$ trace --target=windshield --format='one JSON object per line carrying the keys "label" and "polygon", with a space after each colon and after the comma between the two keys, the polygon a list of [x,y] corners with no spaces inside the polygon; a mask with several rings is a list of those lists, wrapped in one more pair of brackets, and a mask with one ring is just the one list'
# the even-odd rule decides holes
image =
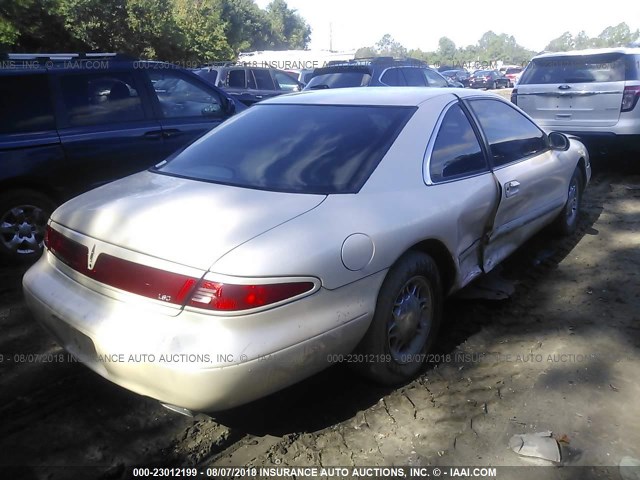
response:
{"label": "windshield", "polygon": [[212,131],[169,161],[163,162],[153,169],[158,172],[199,180],[251,188],[297,193],[329,194],[334,193],[355,193],[362,187],[415,110],[411,107],[258,104]]}
{"label": "windshield", "polygon": [[585,83],[594,82],[612,82],[625,80],[625,65],[623,54],[619,53],[610,54],[557,56],[534,59],[522,75],[519,85],[534,84]]}

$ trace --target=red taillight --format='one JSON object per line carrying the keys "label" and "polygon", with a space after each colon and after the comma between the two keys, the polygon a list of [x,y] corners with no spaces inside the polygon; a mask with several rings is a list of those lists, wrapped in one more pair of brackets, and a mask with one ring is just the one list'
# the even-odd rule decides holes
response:
{"label": "red taillight", "polygon": [[45,245],[55,256],[75,270],[82,271],[87,269],[87,265],[88,247],[67,238],[52,228],[48,225],[45,232]]}
{"label": "red taillight", "polygon": [[45,245],[58,259],[80,273],[101,283],[126,291],[172,304],[182,305],[197,283],[199,279],[135,263],[106,254],[100,254],[92,270],[88,266],[88,259],[89,251],[87,247],[68,238],[48,226],[45,233]]}
{"label": "red taillight", "polygon": [[294,297],[312,290],[315,285],[311,282],[300,282],[273,284],[245,285],[225,284],[204,280],[199,285],[188,304],[194,307],[220,311],[234,311],[252,309],[276,303]]}
{"label": "red taillight", "polygon": [[313,282],[299,282],[246,285],[227,284],[204,280],[199,283],[197,278],[167,271],[125,260],[105,253],[99,255],[93,268],[89,270],[88,263],[89,248],[66,237],[48,226],[45,233],[45,245],[61,261],[80,273],[101,283],[132,293],[169,303],[219,311],[235,311],[252,309],[280,302],[310,291],[315,287]]}
{"label": "red taillight", "polygon": [[621,112],[625,112],[633,110],[638,101],[640,94],[640,86],[627,86],[624,90],[621,105]]}
{"label": "red taillight", "polygon": [[170,303],[182,305],[197,282],[195,278],[139,264],[105,254],[100,254],[93,269],[83,273],[97,281],[129,292]]}

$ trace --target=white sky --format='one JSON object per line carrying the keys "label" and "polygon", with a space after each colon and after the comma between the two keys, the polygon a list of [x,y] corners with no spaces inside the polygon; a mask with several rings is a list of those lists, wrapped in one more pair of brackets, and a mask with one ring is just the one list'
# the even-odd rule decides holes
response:
{"label": "white sky", "polygon": [[[562,0],[471,1],[467,0],[392,0],[388,1],[364,0],[287,0],[289,8],[296,9],[312,27],[310,49],[329,49],[330,27],[331,23],[334,50],[352,50],[364,46],[373,46],[386,32],[408,49],[419,48],[426,52],[436,50],[439,37],[448,36],[459,47],[475,44],[486,31],[491,30],[498,34],[503,33],[513,35],[519,44],[534,51],[542,51],[549,41],[568,31],[574,35],[584,29],[589,36],[596,36],[606,27],[626,22],[632,31],[640,27],[640,0],[618,0],[588,3],[584,1]],[[271,0],[256,0],[259,7],[264,8]]]}

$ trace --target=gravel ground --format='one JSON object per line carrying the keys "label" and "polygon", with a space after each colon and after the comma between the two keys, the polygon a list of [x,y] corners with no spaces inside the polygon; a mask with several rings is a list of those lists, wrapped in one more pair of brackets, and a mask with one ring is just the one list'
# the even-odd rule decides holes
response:
{"label": "gravel ground", "polygon": [[[636,379],[640,361],[640,248],[640,176],[607,170],[599,173],[586,193],[580,229],[572,238],[560,239],[538,234],[503,265],[499,273],[448,301],[438,347],[421,378],[397,389],[381,388],[359,379],[341,364],[273,396],[223,414],[184,417],[165,410],[154,401],[123,390],[71,360],[32,319],[23,302],[19,286],[23,268],[0,267],[0,468],[18,467],[12,478],[130,478],[130,465],[213,466],[505,466],[531,466],[551,463],[518,455],[507,447],[513,434],[550,431],[561,441],[562,466],[611,467],[580,470],[560,468],[546,469],[542,478],[620,478],[617,468],[623,457],[640,458],[640,387]],[[497,281],[515,290],[506,300],[468,299]],[[86,466],[89,470],[56,468],[69,465]],[[525,470],[517,470],[517,478],[526,478]]]}

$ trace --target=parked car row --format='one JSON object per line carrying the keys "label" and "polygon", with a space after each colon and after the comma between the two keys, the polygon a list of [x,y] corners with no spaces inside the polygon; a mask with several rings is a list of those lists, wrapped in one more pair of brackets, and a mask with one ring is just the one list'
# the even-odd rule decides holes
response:
{"label": "parked car row", "polygon": [[273,68],[251,67],[232,65],[224,66],[209,66],[194,70],[195,73],[226,92],[249,107],[258,102],[271,97],[300,90],[304,87],[303,83],[297,80],[292,74]]}

